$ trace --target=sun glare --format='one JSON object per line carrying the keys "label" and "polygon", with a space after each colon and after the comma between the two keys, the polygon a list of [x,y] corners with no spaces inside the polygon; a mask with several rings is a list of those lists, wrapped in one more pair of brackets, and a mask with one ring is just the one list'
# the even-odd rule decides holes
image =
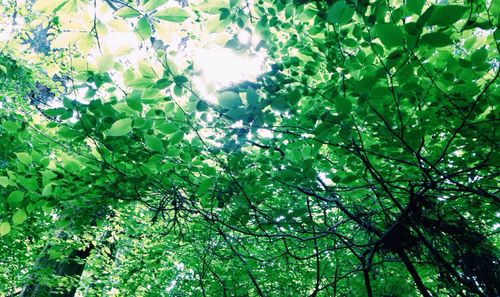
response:
{"label": "sun glare", "polygon": [[[237,42],[246,50],[237,50],[221,46],[225,42],[214,41],[229,34],[219,34],[217,38],[202,31],[198,35],[204,37],[197,41],[191,40],[186,41],[183,34],[170,36],[166,29],[175,29],[172,24],[162,24],[166,26],[154,26],[153,37],[157,40],[162,41],[165,45],[164,49],[173,65],[179,69],[184,69],[192,62],[194,72],[191,78],[195,89],[205,100],[217,103],[217,93],[230,86],[245,81],[255,81],[259,75],[267,71],[265,50],[255,50],[260,41],[259,35],[245,28],[236,34]],[[87,59],[93,67],[97,67],[102,59],[112,58],[115,62],[132,69],[139,69],[139,62],[146,57],[154,55],[156,49],[149,39],[143,40],[133,31],[134,25],[127,21],[115,17],[113,11],[106,5],[97,8],[92,5],[86,5],[84,9],[90,15],[98,14],[100,21],[110,25],[99,36],[99,48],[95,45],[86,52]],[[115,83],[124,89],[128,88],[123,82],[123,77],[113,69],[105,69],[110,75]],[[7,38],[11,32],[0,30],[0,41]],[[81,26],[83,21],[78,19],[70,21],[75,27]],[[79,98],[83,94],[76,94],[75,101]],[[67,46],[63,42],[60,47]],[[82,68],[89,66],[82,64]],[[165,32],[161,32],[162,27]]]}
{"label": "sun glare", "polygon": [[243,54],[237,53],[228,48],[217,47],[213,47],[209,49],[200,49],[195,52],[194,61],[194,69],[199,75],[202,84],[206,85],[206,89],[210,94],[212,90],[217,90],[235,83],[241,82],[247,80],[255,80],[258,75],[264,72],[265,68],[264,63],[265,58],[263,53],[251,54]]}

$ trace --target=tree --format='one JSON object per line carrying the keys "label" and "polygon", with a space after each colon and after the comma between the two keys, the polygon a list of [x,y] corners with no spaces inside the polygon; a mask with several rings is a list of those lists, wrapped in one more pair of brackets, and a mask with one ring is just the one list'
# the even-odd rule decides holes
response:
{"label": "tree", "polygon": [[[2,46],[0,69],[2,108],[0,115],[0,191],[5,198],[0,210],[2,261],[0,290],[10,295],[35,296],[377,296],[496,296],[500,294],[498,235],[498,154],[497,147],[500,5],[493,1],[350,1],[189,1],[55,1],[39,0],[34,3],[5,3],[1,10],[15,33]],[[265,51],[269,68],[252,81],[240,82],[211,91],[209,82],[200,87],[200,71],[189,50],[209,43],[219,44],[235,52],[256,55]],[[257,43],[248,43],[237,36],[243,32],[261,38]],[[32,43],[40,33],[44,50]]]}

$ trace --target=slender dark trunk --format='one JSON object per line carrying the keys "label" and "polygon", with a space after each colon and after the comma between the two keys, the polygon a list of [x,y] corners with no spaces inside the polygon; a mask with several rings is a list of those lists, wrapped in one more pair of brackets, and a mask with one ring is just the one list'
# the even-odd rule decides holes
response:
{"label": "slender dark trunk", "polygon": [[373,297],[373,295],[370,278],[369,273],[370,268],[365,266],[365,263],[363,263],[363,273],[365,285],[366,291],[367,289],[367,296],[369,297]]}
{"label": "slender dark trunk", "polygon": [[422,295],[422,296],[427,297],[432,297],[432,296],[428,289],[424,285],[422,280],[415,267],[404,250],[401,249],[397,251],[398,255],[403,262],[414,281],[417,288]]}
{"label": "slender dark trunk", "polygon": [[[62,261],[50,260],[48,253],[51,247],[47,246],[44,250],[42,255],[35,266],[35,270],[44,269],[52,266],[54,275],[75,278],[79,278],[84,270],[85,264],[85,260],[90,254],[93,247],[89,246],[83,250],[76,250],[70,253],[68,257]],[[47,297],[51,296],[58,297],[73,297],[75,294],[77,289],[77,285],[72,286],[63,291],[62,289],[54,289],[41,282],[38,276],[36,276],[37,270],[32,277],[29,284],[24,287],[20,294],[21,297]]]}
{"label": "slender dark trunk", "polygon": [[[79,280],[84,270],[87,258],[89,257],[94,246],[90,244],[81,250],[72,250],[67,256],[60,259],[50,259],[50,252],[54,247],[49,241],[44,248],[36,262],[33,271],[20,294],[21,297],[73,297],[78,287]],[[55,286],[43,280],[42,276],[45,276],[45,279],[56,279],[59,277],[65,277],[74,280],[78,280],[75,282],[71,282],[69,286],[64,288]],[[103,216],[104,212],[98,213],[90,220],[89,225],[95,226],[97,219]],[[67,232],[60,232],[53,235],[64,242],[67,236]],[[78,228],[73,229],[69,225],[68,229],[77,232]]]}

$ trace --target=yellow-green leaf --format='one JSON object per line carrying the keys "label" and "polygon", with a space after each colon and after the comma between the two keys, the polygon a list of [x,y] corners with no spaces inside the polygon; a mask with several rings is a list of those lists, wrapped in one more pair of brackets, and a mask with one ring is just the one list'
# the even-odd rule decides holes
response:
{"label": "yellow-green leaf", "polygon": [[156,12],[153,16],[159,19],[174,22],[182,22],[188,18],[189,18],[189,13],[185,10],[181,8],[177,7],[171,7],[173,8],[169,8]]}
{"label": "yellow-green leaf", "polygon": [[122,136],[128,134],[132,129],[132,119],[123,119],[119,120],[114,123],[113,124],[108,132],[107,136]]}
{"label": "yellow-green leaf", "polygon": [[67,2],[67,0],[40,0],[36,1],[32,8],[34,11],[45,12],[49,12],[53,11],[59,6]]}
{"label": "yellow-green leaf", "polygon": [[163,5],[168,1],[166,0],[149,0],[148,2],[143,5],[144,10],[148,12],[149,12]]}
{"label": "yellow-green leaf", "polygon": [[94,38],[91,34],[87,34],[79,41],[78,46],[83,53],[88,53],[93,46],[94,44]]}
{"label": "yellow-green leaf", "polygon": [[116,15],[123,18],[131,18],[139,16],[141,14],[136,10],[126,6],[124,6],[116,11],[115,14]]}
{"label": "yellow-green leaf", "polygon": [[24,209],[20,209],[15,212],[12,218],[14,225],[18,225],[23,223],[27,218],[27,215],[25,210]]}
{"label": "yellow-green leaf", "polygon": [[17,157],[20,162],[27,165],[31,163],[32,162],[32,158],[28,153],[22,152],[18,152],[20,153],[15,153]]}
{"label": "yellow-green leaf", "polygon": [[97,60],[98,68],[99,72],[106,72],[112,68],[114,64],[114,60],[112,55],[107,54],[97,58]]}
{"label": "yellow-green leaf", "polygon": [[4,222],[0,224],[0,236],[3,236],[9,233],[11,230],[10,224],[8,222]]}
{"label": "yellow-green leaf", "polygon": [[8,186],[10,183],[8,177],[4,176],[0,176],[0,186],[4,187],[4,188]]}

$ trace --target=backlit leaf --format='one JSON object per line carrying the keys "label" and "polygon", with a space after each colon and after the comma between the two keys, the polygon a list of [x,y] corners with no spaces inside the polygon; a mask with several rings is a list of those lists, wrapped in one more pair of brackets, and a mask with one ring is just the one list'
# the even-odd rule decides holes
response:
{"label": "backlit leaf", "polygon": [[115,14],[116,15],[123,18],[131,18],[139,16],[140,14],[138,11],[127,6],[123,6],[123,7],[116,11]]}
{"label": "backlit leaf", "polygon": [[171,7],[173,8],[169,8],[156,12],[153,16],[159,19],[172,22],[182,22],[188,18],[189,18],[189,13],[185,10],[181,8],[177,7]]}
{"label": "backlit leaf", "polygon": [[8,186],[10,183],[8,177],[4,176],[0,176],[0,186],[4,187],[4,188]]}
{"label": "backlit leaf", "polygon": [[23,152],[18,152],[20,153],[15,153],[15,154],[20,162],[26,165],[30,164],[32,161],[32,156],[31,158],[30,154]]}
{"label": "backlit leaf", "polygon": [[119,120],[114,123],[113,124],[108,132],[107,136],[123,136],[131,132],[132,128],[132,119],[123,119]]}
{"label": "backlit leaf", "polygon": [[0,236],[3,236],[7,234],[11,231],[11,227],[9,223],[8,222],[4,222],[0,224]]}
{"label": "backlit leaf", "polygon": [[167,0],[150,0],[145,4],[143,6],[145,11],[149,12],[159,7],[168,2]]}
{"label": "backlit leaf", "polygon": [[137,25],[135,29],[135,31],[142,40],[145,40],[151,36],[152,32],[151,26],[147,18],[145,17],[144,17],[139,20]]}
{"label": "backlit leaf", "polygon": [[13,220],[14,225],[18,225],[24,223],[25,220],[26,222],[27,216],[27,215],[24,209],[19,209],[14,213],[12,217],[12,222]]}
{"label": "backlit leaf", "polygon": [[36,1],[32,8],[35,11],[45,12],[49,12],[53,11],[58,7],[68,2],[68,0],[40,0]]}

